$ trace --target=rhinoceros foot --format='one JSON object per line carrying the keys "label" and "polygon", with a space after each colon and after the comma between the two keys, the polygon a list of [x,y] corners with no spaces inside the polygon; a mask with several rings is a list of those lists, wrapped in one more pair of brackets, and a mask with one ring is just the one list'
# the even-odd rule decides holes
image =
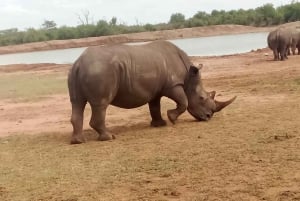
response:
{"label": "rhinoceros foot", "polygon": [[98,140],[101,141],[106,141],[110,140],[115,139],[115,136],[111,134],[107,133],[99,135]]}
{"label": "rhinoceros foot", "polygon": [[176,109],[172,110],[168,110],[167,113],[168,119],[172,122],[170,123],[175,124],[176,119],[177,121],[178,113]]}
{"label": "rhinoceros foot", "polygon": [[154,127],[160,127],[168,125],[167,124],[165,120],[154,120],[156,121],[152,120],[151,122],[151,126]]}
{"label": "rhinoceros foot", "polygon": [[86,141],[84,137],[82,136],[84,135],[79,135],[75,136],[72,136],[72,138],[70,144],[79,144],[87,142]]}

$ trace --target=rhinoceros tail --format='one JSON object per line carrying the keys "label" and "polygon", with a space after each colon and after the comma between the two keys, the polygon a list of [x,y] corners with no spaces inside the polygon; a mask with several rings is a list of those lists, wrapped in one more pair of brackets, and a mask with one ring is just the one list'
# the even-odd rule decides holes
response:
{"label": "rhinoceros tail", "polygon": [[73,104],[74,103],[82,102],[84,98],[83,98],[82,94],[82,90],[80,84],[79,73],[80,65],[80,61],[77,60],[73,65],[69,72],[68,77],[68,84],[70,100]]}

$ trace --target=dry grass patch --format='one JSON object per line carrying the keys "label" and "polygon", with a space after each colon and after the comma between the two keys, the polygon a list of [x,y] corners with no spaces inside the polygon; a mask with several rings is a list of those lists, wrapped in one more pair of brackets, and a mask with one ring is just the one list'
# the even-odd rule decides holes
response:
{"label": "dry grass patch", "polygon": [[47,74],[30,72],[31,73],[4,73],[0,74],[0,99],[12,99],[16,101],[29,101],[38,100],[43,97],[55,94],[67,93],[66,73],[51,73]]}
{"label": "dry grass patch", "polygon": [[[274,104],[275,96],[266,102],[259,102],[255,106],[245,98],[242,98],[228,110],[218,114],[209,122],[195,122],[186,113],[176,125],[158,129],[147,127],[148,122],[141,123],[133,129],[124,129],[119,126],[111,126],[111,130],[118,134],[116,140],[108,142],[96,142],[97,135],[91,130],[84,130],[88,140],[87,144],[69,146],[69,133],[43,133],[37,136],[20,135],[0,139],[0,146],[1,160],[0,169],[1,173],[0,180],[1,197],[7,200],[167,200],[171,199],[186,200],[211,200],[215,199],[228,200],[272,200],[282,198],[298,199],[299,189],[292,192],[283,189],[294,189],[300,183],[299,159],[300,137],[298,133],[298,123],[291,117],[300,115],[295,111],[290,111],[290,117],[282,118],[278,115],[290,107],[300,110],[297,102],[287,100],[288,104],[281,107],[281,101]],[[276,139],[280,135],[286,135],[291,137],[284,139]],[[275,186],[279,191],[271,191]],[[266,111],[261,116],[261,111]]]}

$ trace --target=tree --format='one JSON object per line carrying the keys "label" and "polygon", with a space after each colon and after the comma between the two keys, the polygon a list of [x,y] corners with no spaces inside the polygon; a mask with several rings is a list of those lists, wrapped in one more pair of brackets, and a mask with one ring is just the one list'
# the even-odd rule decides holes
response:
{"label": "tree", "polygon": [[256,25],[266,26],[271,25],[273,24],[273,20],[276,16],[276,11],[273,6],[273,4],[269,3],[262,6],[263,7],[258,7],[256,10],[256,14],[258,17],[258,21],[256,21],[261,23]]}
{"label": "tree", "polygon": [[300,3],[298,2],[292,2],[291,4],[283,6],[284,7],[278,8],[284,13],[283,16],[285,22],[290,22],[300,20]]}
{"label": "tree", "polygon": [[97,30],[97,34],[98,36],[111,35],[112,33],[112,29],[110,25],[104,20],[99,20],[97,23],[97,27],[96,25]]}
{"label": "tree", "polygon": [[222,10],[220,11],[216,10],[212,10],[210,17],[211,19],[212,17],[211,21],[212,23],[217,25],[220,24],[224,24],[224,17],[226,13],[226,11]]}
{"label": "tree", "polygon": [[209,13],[208,15],[207,13],[203,11],[200,11],[196,13],[193,17],[193,18],[202,19],[207,19],[209,17]]}
{"label": "tree", "polygon": [[47,30],[51,29],[56,28],[56,24],[57,25],[53,20],[44,20],[44,23],[42,24],[42,28]]}
{"label": "tree", "polygon": [[185,20],[185,16],[183,14],[179,13],[174,13],[176,14],[172,14],[170,18],[169,24],[172,24],[174,28],[180,28],[184,26]]}
{"label": "tree", "polygon": [[82,10],[82,15],[77,13],[78,14],[76,14],[79,20],[79,23],[82,25],[87,25],[92,23],[90,22],[94,20],[92,19],[94,18],[90,17],[90,12],[88,10],[84,10],[83,12]]}
{"label": "tree", "polygon": [[185,16],[183,14],[179,13],[176,13],[171,15],[169,23],[171,24],[184,23],[185,21]]}
{"label": "tree", "polygon": [[145,24],[144,27],[146,31],[156,31],[156,27],[154,25],[147,23],[149,24]]}
{"label": "tree", "polygon": [[110,20],[110,25],[115,26],[116,26],[117,22],[117,18],[116,17],[112,17],[111,22]]}

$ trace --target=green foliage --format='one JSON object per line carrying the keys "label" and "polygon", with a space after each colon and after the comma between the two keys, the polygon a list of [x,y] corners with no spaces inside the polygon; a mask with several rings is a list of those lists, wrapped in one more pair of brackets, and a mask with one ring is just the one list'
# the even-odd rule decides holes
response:
{"label": "green foliage", "polygon": [[144,24],[144,29],[147,31],[156,31],[157,30],[156,26],[150,24],[146,24],[145,26]]}
{"label": "green foliage", "polygon": [[34,29],[35,28],[29,28],[25,33],[23,37],[23,43],[35,42],[44,41],[46,40],[46,37],[43,31],[42,32]]}
{"label": "green foliage", "polygon": [[172,14],[170,18],[169,24],[170,24],[175,28],[183,28],[183,27],[185,20],[185,16],[183,14],[179,13],[174,13],[176,14]]}
{"label": "green foliage", "polygon": [[97,31],[98,31],[96,26],[88,24],[83,24],[85,25],[81,25],[77,26],[77,30],[76,28],[77,33],[80,38],[93,37],[97,36]]}
{"label": "green foliage", "polygon": [[280,7],[279,10],[280,8],[283,15],[283,18],[284,22],[290,22],[300,20],[300,3],[291,3],[291,4]]}
{"label": "green foliage", "polygon": [[42,25],[43,28],[46,29],[52,29],[56,27],[56,23],[54,21],[50,20],[45,20],[43,24]]}
{"label": "green foliage", "polygon": [[273,6],[272,4],[265,4],[264,6],[260,7],[259,7],[255,10],[257,15],[256,24],[259,26],[267,26],[272,25],[274,24],[273,19],[274,19],[276,15],[276,11]]}
{"label": "green foliage", "polygon": [[117,23],[117,18],[115,17],[113,17],[110,22],[110,25],[115,26]]}
{"label": "green foliage", "polygon": [[53,32],[51,35],[52,37],[52,39],[66,39],[79,38],[77,32],[75,28],[73,28],[64,26],[54,31]]}
{"label": "green foliage", "polygon": [[110,21],[112,22],[109,24],[104,20],[100,20],[97,22],[96,29],[96,33],[98,33],[94,36],[100,36],[111,35],[113,32],[113,28],[112,30],[111,26],[116,26],[116,18],[114,18]]}
{"label": "green foliage", "polygon": [[108,35],[132,33],[137,32],[162,30],[202,26],[226,24],[234,24],[254,26],[270,26],[300,20],[300,3],[293,1],[289,4],[274,8],[273,4],[269,3],[255,9],[251,9],[245,10],[243,9],[226,11],[222,10],[213,10],[210,14],[203,11],[199,11],[192,17],[186,20],[184,15],[180,13],[176,13],[172,14],[168,23],[152,24],[138,25],[128,25],[117,22],[119,22],[116,17],[112,17],[110,21],[100,20],[95,23],[90,23],[91,19],[89,15],[90,14],[87,10],[82,16],[78,15],[81,24],[76,27],[70,27],[64,26],[57,28],[55,22],[50,20],[45,20],[41,29],[36,29],[30,28],[25,31],[19,31],[15,28],[4,30],[0,30],[0,46],[42,41],[55,40],[60,40],[78,38],[104,36]]}

